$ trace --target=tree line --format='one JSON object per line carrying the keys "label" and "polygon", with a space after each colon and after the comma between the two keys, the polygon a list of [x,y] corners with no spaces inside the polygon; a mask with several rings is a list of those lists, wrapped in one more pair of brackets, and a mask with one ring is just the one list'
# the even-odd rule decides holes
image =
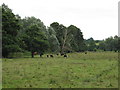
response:
{"label": "tree line", "polygon": [[87,46],[87,50],[90,51],[115,51],[116,52],[120,50],[120,36],[119,38],[116,34],[113,38],[112,36],[107,38],[104,40],[94,40],[92,37],[86,40],[85,39],[85,43]]}
{"label": "tree line", "polygon": [[57,22],[55,22],[51,23],[49,27],[46,27],[43,22],[39,19],[32,16],[33,17],[26,17],[22,19],[19,15],[15,15],[9,7],[8,9],[8,6],[4,4],[1,5],[0,10],[2,10],[2,56],[6,58],[7,57],[8,57],[10,53],[21,52],[25,53],[23,52],[27,51],[31,52],[31,56],[34,57],[34,52],[38,52],[41,55],[45,53],[66,53],[75,52],[94,51],[98,50],[111,51],[118,51],[119,46],[118,43],[118,39],[120,40],[118,36],[108,38],[108,39],[100,41],[99,40],[95,40],[92,38],[86,40],[83,38],[83,34],[81,30],[77,26],[73,25],[71,25],[67,27],[62,24],[60,24]]}

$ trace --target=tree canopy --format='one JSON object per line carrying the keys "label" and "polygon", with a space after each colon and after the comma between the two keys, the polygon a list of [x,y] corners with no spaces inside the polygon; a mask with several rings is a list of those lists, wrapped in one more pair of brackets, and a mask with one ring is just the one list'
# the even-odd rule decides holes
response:
{"label": "tree canopy", "polygon": [[20,51],[20,48],[18,42],[18,38],[16,38],[19,30],[20,30],[20,27],[19,22],[15,15],[13,14],[11,9],[8,8],[8,5],[7,7],[4,3],[2,6],[2,56],[4,57],[8,57],[9,53],[11,53],[15,52]]}

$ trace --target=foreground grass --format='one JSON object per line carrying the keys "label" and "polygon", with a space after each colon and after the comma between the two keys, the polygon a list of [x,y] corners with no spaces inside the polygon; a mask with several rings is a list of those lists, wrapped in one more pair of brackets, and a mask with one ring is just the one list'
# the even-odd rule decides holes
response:
{"label": "foreground grass", "polygon": [[70,57],[66,58],[59,56],[54,56],[54,58],[47,58],[45,54],[42,58],[40,58],[37,56],[34,58],[25,58],[7,59],[3,59],[3,74],[2,72],[3,78],[3,88],[117,88],[118,86],[118,54],[113,52],[89,52],[88,54],[80,53],[72,53],[67,55]]}

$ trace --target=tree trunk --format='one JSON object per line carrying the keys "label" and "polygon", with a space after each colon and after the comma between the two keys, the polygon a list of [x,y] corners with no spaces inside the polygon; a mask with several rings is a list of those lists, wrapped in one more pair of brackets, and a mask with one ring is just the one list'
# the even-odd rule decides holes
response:
{"label": "tree trunk", "polygon": [[62,54],[64,51],[66,42],[67,36],[67,31],[66,29],[64,36],[63,44],[61,50]]}
{"label": "tree trunk", "polygon": [[33,59],[34,57],[34,52],[31,52],[31,55]]}

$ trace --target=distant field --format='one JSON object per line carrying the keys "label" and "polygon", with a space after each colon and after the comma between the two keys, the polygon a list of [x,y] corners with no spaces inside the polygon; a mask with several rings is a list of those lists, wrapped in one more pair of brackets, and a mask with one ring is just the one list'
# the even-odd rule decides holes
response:
{"label": "distant field", "polygon": [[35,58],[23,58],[5,59],[1,60],[4,61],[2,62],[3,68],[2,67],[3,73],[2,71],[3,79],[2,84],[3,88],[117,88],[118,86],[118,53],[112,52],[88,52],[87,54],[81,53],[72,53],[67,55],[70,57],[66,58],[60,56],[54,55],[54,58],[47,58],[45,54],[41,59],[39,56],[35,56]]}

